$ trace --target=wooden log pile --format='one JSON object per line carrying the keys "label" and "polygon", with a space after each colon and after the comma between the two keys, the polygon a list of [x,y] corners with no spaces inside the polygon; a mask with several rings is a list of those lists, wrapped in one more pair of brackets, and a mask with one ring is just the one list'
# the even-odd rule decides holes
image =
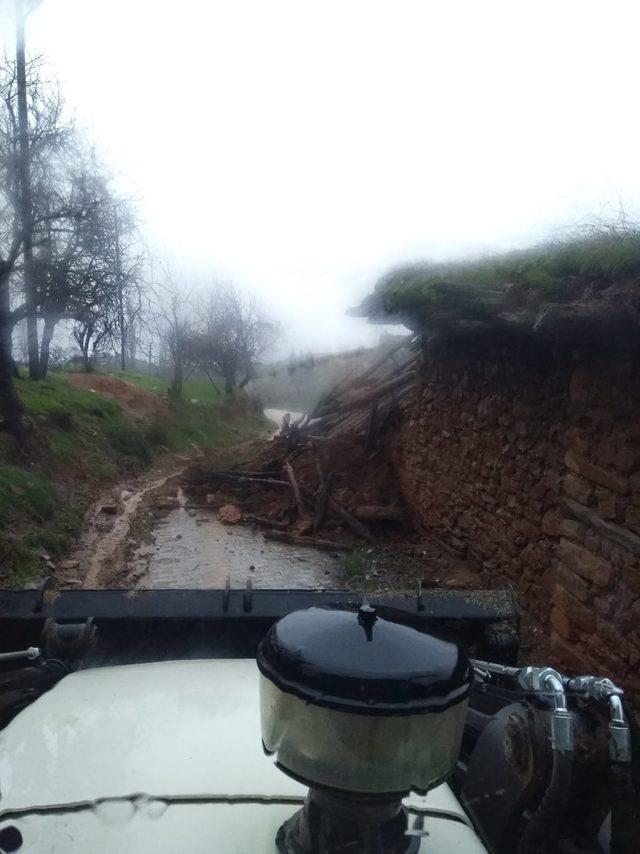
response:
{"label": "wooden log pile", "polygon": [[364,438],[368,449],[374,449],[392,414],[401,412],[406,406],[414,384],[418,357],[411,340],[406,343],[397,344],[365,371],[356,377],[348,376],[323,395],[313,410],[300,420],[289,425],[288,435],[293,431],[296,443],[309,439],[319,441],[330,440],[347,435]]}
{"label": "wooden log pile", "polygon": [[407,523],[406,515],[397,490],[397,485],[381,450],[385,432],[408,406],[417,368],[417,355],[410,340],[390,349],[363,373],[344,379],[327,392],[312,410],[297,421],[284,420],[279,434],[243,469],[213,471],[201,468],[190,476],[191,486],[205,504],[213,504],[211,498],[234,502],[241,507],[244,521],[262,528],[267,539],[337,551],[347,551],[359,543],[370,544]]}

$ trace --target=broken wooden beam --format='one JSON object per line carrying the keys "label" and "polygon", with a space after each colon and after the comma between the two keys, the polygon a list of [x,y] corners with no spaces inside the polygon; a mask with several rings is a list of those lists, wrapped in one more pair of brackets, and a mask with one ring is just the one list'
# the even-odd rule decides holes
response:
{"label": "broken wooden beam", "polygon": [[328,503],[329,509],[343,520],[357,536],[369,542],[374,542],[375,538],[371,533],[367,527],[333,499],[329,499]]}
{"label": "broken wooden beam", "polygon": [[368,452],[374,448],[376,440],[376,434],[378,422],[378,401],[374,400],[371,405],[367,423],[365,438],[365,448]]}
{"label": "broken wooden beam", "polygon": [[291,464],[287,461],[283,466],[289,482],[300,518],[305,518],[307,514],[300,490]]}
{"label": "broken wooden beam", "polygon": [[325,477],[324,471],[320,460],[316,460],[316,469],[318,476],[318,486],[316,492],[316,502],[313,529],[313,535],[315,536],[323,521],[326,511],[331,483],[332,471]]}
{"label": "broken wooden beam", "polygon": [[349,412],[367,405],[373,400],[414,381],[416,372],[415,366],[408,369],[399,374],[383,382],[356,395],[342,403],[337,403],[333,405],[328,405],[317,411],[315,415],[317,419],[339,412]]}
{"label": "broken wooden beam", "polygon": [[353,546],[345,543],[329,541],[315,537],[309,536],[296,535],[289,532],[277,530],[266,530],[263,535],[265,539],[287,543],[293,545],[315,548],[321,550],[336,552],[342,551],[349,552],[353,550]]}
{"label": "broken wooden beam", "polygon": [[353,508],[353,515],[359,520],[365,522],[403,522],[406,518],[405,511],[400,507],[396,505],[385,506],[364,505]]}
{"label": "broken wooden beam", "polygon": [[270,486],[284,487],[289,488],[289,483],[288,481],[265,477],[247,476],[240,473],[222,472],[207,472],[203,474],[203,481],[214,480],[236,484],[255,483]]}
{"label": "broken wooden beam", "polygon": [[263,527],[285,530],[289,527],[288,523],[281,521],[255,515],[251,514],[244,514],[244,520]]}

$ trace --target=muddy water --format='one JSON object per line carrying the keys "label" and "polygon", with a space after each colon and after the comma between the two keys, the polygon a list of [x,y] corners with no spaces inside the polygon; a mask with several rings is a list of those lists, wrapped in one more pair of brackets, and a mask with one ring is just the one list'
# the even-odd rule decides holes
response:
{"label": "muddy water", "polygon": [[139,578],[137,588],[223,588],[228,575],[232,588],[245,587],[247,578],[251,578],[255,588],[282,588],[315,589],[342,587],[342,561],[328,553],[306,548],[300,548],[264,540],[260,532],[240,525],[230,526],[220,522],[212,510],[188,508],[183,493],[179,491],[180,506],[159,520],[152,533],[153,542],[139,547],[134,555],[131,569],[134,576]]}

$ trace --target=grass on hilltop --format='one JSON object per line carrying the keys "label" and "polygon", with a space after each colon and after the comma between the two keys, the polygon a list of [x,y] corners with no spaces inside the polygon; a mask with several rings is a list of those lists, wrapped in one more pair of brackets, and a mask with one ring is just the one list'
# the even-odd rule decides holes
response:
{"label": "grass on hilltop", "polygon": [[381,296],[388,311],[435,307],[447,297],[447,283],[476,286],[479,292],[492,289],[499,291],[510,284],[524,285],[538,291],[542,299],[561,299],[568,283],[575,281],[597,281],[605,284],[640,276],[640,229],[624,227],[608,227],[564,239],[546,242],[528,249],[464,260],[439,263],[425,262],[392,270],[379,281],[372,299],[375,303]]}

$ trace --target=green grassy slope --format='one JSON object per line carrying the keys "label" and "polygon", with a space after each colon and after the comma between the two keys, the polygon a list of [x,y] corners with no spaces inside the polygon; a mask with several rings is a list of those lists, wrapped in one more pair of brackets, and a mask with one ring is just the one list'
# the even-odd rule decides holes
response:
{"label": "green grassy slope", "polygon": [[[40,574],[45,554],[55,561],[63,555],[77,533],[85,510],[99,489],[124,476],[142,471],[161,452],[186,450],[195,445],[205,448],[225,445],[256,432],[265,425],[262,417],[252,412],[245,402],[205,393],[204,385],[197,381],[186,383],[184,400],[170,405],[169,416],[148,423],[124,415],[117,403],[88,390],[75,388],[69,384],[67,375],[59,373],[35,383],[27,379],[17,379],[17,386],[26,412],[30,450],[28,462],[18,464],[5,437],[0,445],[0,584],[20,584]],[[143,375],[128,374],[122,377],[150,389],[153,383],[164,385],[161,380]]]}

